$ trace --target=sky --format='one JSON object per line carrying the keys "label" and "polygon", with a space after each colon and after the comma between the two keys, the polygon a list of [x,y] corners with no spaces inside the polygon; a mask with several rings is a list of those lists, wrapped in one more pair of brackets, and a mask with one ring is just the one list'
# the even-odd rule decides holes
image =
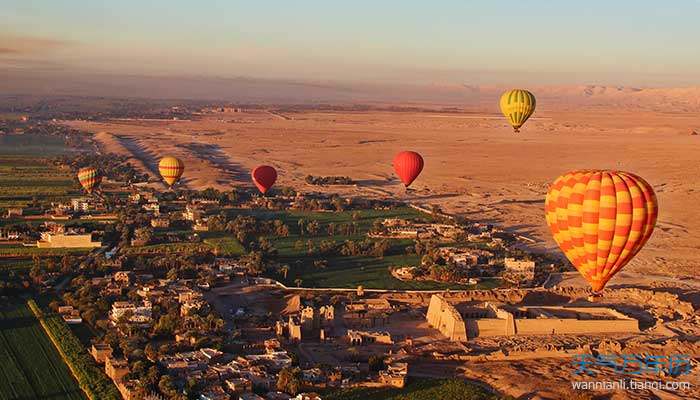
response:
{"label": "sky", "polygon": [[0,69],[18,69],[42,71],[99,72],[140,75],[279,78],[316,81],[385,82],[428,84],[598,84],[648,86],[679,86],[700,85],[700,0],[650,1],[645,0],[583,1],[532,0],[524,1],[414,0],[292,1],[248,0],[195,1],[127,0],[115,1],[75,0],[0,0]]}

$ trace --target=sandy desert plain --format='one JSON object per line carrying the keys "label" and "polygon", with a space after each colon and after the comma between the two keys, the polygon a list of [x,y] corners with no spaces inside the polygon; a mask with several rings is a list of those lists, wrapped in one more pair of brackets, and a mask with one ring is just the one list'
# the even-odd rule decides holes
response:
{"label": "sandy desert plain", "polygon": [[[634,172],[652,183],[661,205],[656,231],[642,252],[626,268],[624,272],[694,279],[700,260],[700,210],[700,192],[698,152],[700,125],[700,89],[633,89],[594,87],[537,88],[538,109],[519,134],[514,134],[497,110],[497,89],[481,89],[481,95],[445,113],[445,104],[391,104],[400,107],[410,106],[412,111],[383,111],[381,106],[375,111],[321,111],[287,107],[198,115],[190,120],[144,120],[62,121],[74,128],[93,132],[105,151],[129,155],[135,165],[157,177],[157,158],[168,153],[184,159],[187,167],[183,181],[188,187],[226,189],[236,185],[251,185],[249,171],[258,164],[272,164],[279,172],[278,184],[306,190],[334,191],[342,194],[400,198],[419,204],[438,205],[445,211],[481,221],[492,222],[536,240],[535,249],[557,250],[544,219],[543,206],[548,184],[565,171],[583,168],[618,169]],[[406,148],[420,152],[425,158],[425,169],[407,194],[390,165],[395,153]],[[354,186],[310,187],[303,180],[306,175],[347,175],[358,183]]]}

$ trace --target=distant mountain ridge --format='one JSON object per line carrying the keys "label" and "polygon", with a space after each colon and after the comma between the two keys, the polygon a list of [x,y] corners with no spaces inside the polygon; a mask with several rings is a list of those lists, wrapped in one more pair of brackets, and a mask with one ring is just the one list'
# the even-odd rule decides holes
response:
{"label": "distant mountain ridge", "polygon": [[[350,104],[365,103],[384,103],[403,105],[424,105],[428,104],[488,110],[492,110],[502,92],[510,87],[448,83],[416,84],[335,82],[329,81],[307,81],[242,77],[229,78],[207,77],[144,76],[89,73],[74,74],[63,71],[36,71],[7,69],[3,72],[5,79],[0,80],[0,95],[79,96],[92,96],[126,98],[216,100],[278,104],[303,104],[326,103]],[[662,111],[700,111],[700,87],[658,88],[588,85],[554,86],[533,85],[526,88],[535,94],[539,105],[546,108],[581,106],[599,106],[652,109]]]}

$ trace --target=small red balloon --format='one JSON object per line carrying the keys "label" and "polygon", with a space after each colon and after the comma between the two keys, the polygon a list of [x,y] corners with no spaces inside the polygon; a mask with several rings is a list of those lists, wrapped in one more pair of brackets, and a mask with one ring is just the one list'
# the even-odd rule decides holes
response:
{"label": "small red balloon", "polygon": [[265,165],[261,165],[252,170],[252,178],[254,183],[261,193],[265,194],[274,184],[277,177],[277,173],[275,169],[271,166]]}
{"label": "small red balloon", "polygon": [[424,163],[422,156],[416,152],[410,151],[402,151],[396,155],[393,161],[393,165],[396,173],[407,188],[413,181],[417,178],[423,169]]}

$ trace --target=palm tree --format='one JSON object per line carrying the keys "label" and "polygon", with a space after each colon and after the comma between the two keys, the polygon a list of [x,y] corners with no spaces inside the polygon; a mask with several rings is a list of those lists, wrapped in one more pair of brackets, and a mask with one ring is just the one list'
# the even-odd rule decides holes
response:
{"label": "palm tree", "polygon": [[299,219],[297,224],[298,224],[299,231],[299,235],[302,236],[304,235],[305,220],[303,219]]}
{"label": "palm tree", "polygon": [[287,279],[287,275],[289,271],[289,265],[288,265],[285,264],[280,266],[278,271],[282,274],[285,280]]}
{"label": "palm tree", "polygon": [[294,281],[297,287],[301,287],[302,281],[303,283],[302,279],[298,278],[296,279],[294,280],[296,281]]}

